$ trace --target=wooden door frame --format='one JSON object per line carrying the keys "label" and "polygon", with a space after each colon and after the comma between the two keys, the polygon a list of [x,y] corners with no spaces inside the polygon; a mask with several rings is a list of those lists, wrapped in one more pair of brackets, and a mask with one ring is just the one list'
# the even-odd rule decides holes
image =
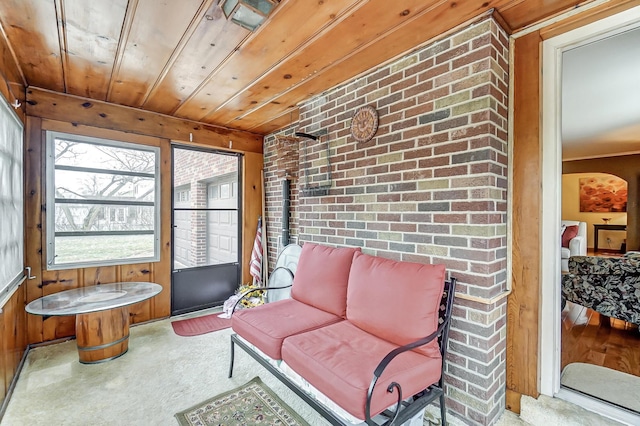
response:
{"label": "wooden door frame", "polygon": [[[548,357],[549,351],[560,350],[553,346],[556,342],[549,342],[547,334],[550,319],[545,317],[555,302],[545,303],[549,295],[543,290],[543,281],[548,274],[554,274],[555,270],[543,272],[548,266],[544,261],[555,254],[555,250],[543,250],[553,230],[545,234],[542,225],[554,220],[552,216],[560,213],[553,212],[550,218],[543,218],[543,195],[541,190],[543,183],[543,160],[542,45],[543,41],[568,32],[640,5],[640,0],[613,0],[601,2],[594,2],[592,6],[584,6],[579,10],[572,10],[562,17],[555,17],[550,21],[532,27],[512,35],[511,72],[511,174],[510,218],[511,236],[511,270],[512,284],[507,307],[507,357],[506,408],[519,414],[521,396],[526,395],[537,398],[541,392],[554,394],[544,376],[553,366]],[[559,381],[559,375],[550,379]]]}

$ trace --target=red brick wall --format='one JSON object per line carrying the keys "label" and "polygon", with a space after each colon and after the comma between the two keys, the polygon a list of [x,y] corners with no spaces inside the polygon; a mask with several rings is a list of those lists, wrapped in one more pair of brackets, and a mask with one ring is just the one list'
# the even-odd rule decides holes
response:
{"label": "red brick wall", "polygon": [[175,156],[173,176],[174,180],[174,187],[178,187],[182,185],[189,184],[196,181],[237,171],[238,160],[236,156],[185,149],[178,149],[173,152]]}
{"label": "red brick wall", "polygon": [[[294,229],[301,240],[336,245],[361,246],[364,252],[398,260],[445,264],[450,275],[458,278],[459,284],[446,368],[446,386],[450,411],[475,424],[489,424],[504,410],[506,298],[497,299],[506,289],[506,258],[508,66],[508,38],[492,18],[487,17],[454,34],[308,101],[300,105],[300,122],[279,134],[291,134],[294,130],[314,134],[326,132],[327,136],[307,145],[308,153],[319,155],[309,160],[310,182],[324,173],[324,142],[329,141],[333,183],[327,196],[306,196],[297,190],[303,183],[304,151],[299,152],[301,171],[293,179],[296,203],[292,213]],[[273,150],[276,134],[265,138],[265,157],[269,242],[274,241],[280,225],[279,196]],[[371,142],[357,143],[350,134],[351,116],[362,105],[374,106],[379,116],[379,129]],[[275,247],[271,244],[270,254],[273,259]]]}

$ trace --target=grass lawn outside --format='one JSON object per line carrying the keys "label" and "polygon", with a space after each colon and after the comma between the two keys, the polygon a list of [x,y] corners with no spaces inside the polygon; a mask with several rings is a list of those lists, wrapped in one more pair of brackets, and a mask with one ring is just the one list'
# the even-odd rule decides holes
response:
{"label": "grass lawn outside", "polygon": [[104,261],[109,261],[121,259],[151,258],[154,254],[154,235],[151,234],[147,235],[100,236],[92,236],[56,237],[56,265],[72,263]]}

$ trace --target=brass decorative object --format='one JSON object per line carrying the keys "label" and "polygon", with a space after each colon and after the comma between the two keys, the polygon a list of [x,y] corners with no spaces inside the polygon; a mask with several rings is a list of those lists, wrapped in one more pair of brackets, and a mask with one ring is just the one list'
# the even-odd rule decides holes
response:
{"label": "brass decorative object", "polygon": [[374,107],[370,106],[363,106],[356,111],[352,119],[351,126],[351,133],[355,140],[359,142],[366,142],[372,139],[376,133],[378,128],[378,114]]}

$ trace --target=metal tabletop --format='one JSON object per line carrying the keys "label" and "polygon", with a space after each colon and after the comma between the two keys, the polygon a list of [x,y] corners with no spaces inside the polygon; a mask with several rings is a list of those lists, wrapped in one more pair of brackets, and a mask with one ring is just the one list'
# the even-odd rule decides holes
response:
{"label": "metal tabletop", "polygon": [[31,302],[25,307],[26,311],[32,314],[51,316],[63,316],[83,314],[122,307],[143,301],[156,295],[162,291],[162,286],[156,283],[142,282],[124,282],[120,283],[103,284],[67,290],[42,297]]}

